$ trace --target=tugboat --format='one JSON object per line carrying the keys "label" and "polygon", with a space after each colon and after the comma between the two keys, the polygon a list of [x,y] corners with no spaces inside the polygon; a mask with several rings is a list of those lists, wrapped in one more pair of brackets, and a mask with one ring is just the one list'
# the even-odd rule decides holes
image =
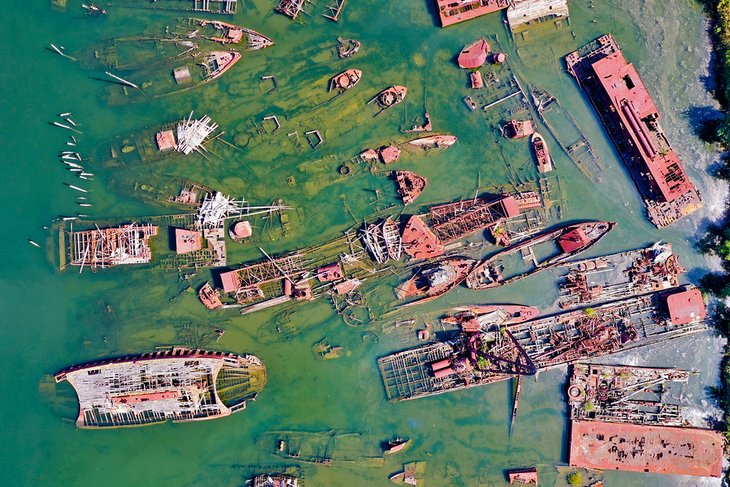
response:
{"label": "tugboat", "polygon": [[399,196],[402,198],[404,206],[405,206],[411,203],[421,194],[428,184],[428,179],[415,173],[408,171],[394,171],[393,175],[395,176]]}
{"label": "tugboat", "polygon": [[553,163],[547,146],[543,137],[538,132],[534,132],[531,137],[531,142],[537,162],[537,166],[539,173],[543,174],[553,170]]}
{"label": "tugboat", "polygon": [[387,88],[379,93],[368,102],[368,104],[375,102],[381,108],[378,114],[386,109],[396,105],[404,99],[407,93],[407,88],[403,86],[392,86]]}
{"label": "tugboat", "polygon": [[457,286],[466,279],[476,264],[476,260],[465,257],[451,257],[431,264],[427,264],[419,269],[413,277],[396,288],[396,294],[399,299],[416,298],[415,300],[400,306],[407,307],[433,300]]}
{"label": "tugboat", "polygon": [[[593,221],[564,226],[551,231],[545,232],[523,242],[502,251],[492,257],[482,261],[472,270],[466,280],[466,285],[471,289],[481,290],[504,285],[519,280],[543,270],[559,265],[571,257],[578,255],[595,244],[615,226],[615,222],[597,221]],[[520,270],[515,275],[505,279],[502,264],[503,258],[519,253],[523,254],[523,260],[532,262],[532,268]],[[543,255],[549,251],[543,250],[539,253],[534,251],[533,246],[556,243],[558,252],[539,261],[536,254]]]}
{"label": "tugboat", "polygon": [[333,77],[330,81],[329,92],[336,88],[341,93],[354,87],[361,79],[362,71],[358,69],[349,69]]}

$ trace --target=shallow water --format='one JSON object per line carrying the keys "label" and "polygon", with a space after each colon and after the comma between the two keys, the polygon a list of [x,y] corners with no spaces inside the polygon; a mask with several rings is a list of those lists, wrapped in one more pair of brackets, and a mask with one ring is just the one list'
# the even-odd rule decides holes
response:
{"label": "shallow water", "polygon": [[[7,485],[242,485],[251,465],[275,465],[277,458],[255,444],[257,436],[268,430],[357,431],[376,444],[397,435],[413,437],[414,445],[379,468],[354,465],[304,468],[307,485],[390,485],[386,477],[411,460],[427,461],[428,485],[504,485],[503,468],[536,464],[547,486],[559,477],[553,466],[567,461],[563,368],[541,374],[538,382],[526,380],[514,432],[509,432],[511,384],[507,382],[399,404],[386,403],[375,358],[417,344],[414,334],[376,325],[365,328],[347,327],[324,300],[281,311],[239,316],[233,311],[206,312],[174,271],[124,268],[96,272],[56,271],[54,236],[43,229],[53,217],[77,213],[74,193],[61,183],[78,184],[56,159],[69,133],[46,123],[68,110],[81,125],[79,152],[91,154],[115,137],[174,120],[191,112],[207,113],[242,150],[215,145],[218,156],[163,161],[152,165],[111,169],[92,163],[96,181],[81,185],[92,190],[93,217],[124,218],[170,211],[143,201],[132,189],[136,181],[156,185],[165,178],[185,177],[263,205],[281,197],[294,208],[290,237],[263,226],[251,245],[229,244],[229,264],[260,258],[259,245],[272,254],[324,241],[378,210],[397,204],[394,186],[383,169],[375,174],[357,166],[350,176],[341,176],[336,169],[363,149],[406,139],[398,130],[417,124],[427,108],[437,129],[459,136],[459,143],[448,151],[407,154],[392,167],[417,171],[431,180],[418,205],[473,196],[476,189],[536,178],[527,144],[500,140],[494,126],[510,103],[485,112],[469,112],[461,99],[469,93],[466,76],[452,61],[463,45],[485,34],[509,54],[508,65],[524,83],[551,91],[587,134],[606,166],[602,185],[593,184],[554,147],[564,219],[614,219],[620,226],[590,252],[594,254],[630,249],[661,238],[673,242],[692,278],[708,265],[689,244],[703,214],[659,232],[646,222],[635,189],[586,100],[563,69],[560,57],[605,32],[612,32],[653,93],[673,145],[706,195],[723,193],[703,172],[714,156],[693,134],[688,109],[714,105],[704,89],[708,47],[701,7],[691,0],[659,1],[571,2],[571,25],[542,25],[514,43],[497,14],[441,30],[426,3],[358,1],[347,5],[337,25],[319,16],[324,4],[317,4],[304,25],[272,12],[271,0],[246,2],[234,20],[276,39],[276,47],[249,54],[220,81],[182,95],[149,103],[109,108],[99,98],[106,84],[95,79],[101,72],[87,70],[45,49],[52,41],[75,53],[106,37],[132,34],[174,20],[180,14],[113,8],[105,19],[86,19],[74,0],[64,14],[46,4],[6,4],[3,39],[23,48],[24,55],[0,74],[5,96],[0,100],[6,182],[0,197],[4,210],[2,252],[7,258],[0,275],[0,309],[6,333],[0,347],[4,358],[3,449],[0,461]],[[203,346],[259,355],[268,366],[269,385],[247,411],[219,421],[111,431],[80,431],[60,418],[74,418],[77,404],[70,386],[47,387],[48,375],[69,364],[172,344]],[[634,352],[624,360],[643,365],[680,365],[701,372],[686,401],[702,411],[705,385],[716,382],[718,340],[708,333],[659,347],[650,353]],[[507,287],[478,293],[463,288],[412,313],[420,324],[453,303],[514,302],[546,307],[557,295],[547,273]],[[373,119],[374,107],[364,103],[391,83],[409,86],[406,103]],[[613,486],[697,485],[696,479],[611,472]],[[364,70],[357,88],[326,104],[328,77],[351,66]],[[317,361],[310,346],[324,337],[347,350],[342,359]],[[337,36],[358,38],[364,45],[356,57],[340,61],[332,54]],[[392,300],[392,277],[369,296],[376,314],[383,312]],[[270,113],[279,116],[283,128],[272,136],[256,134],[255,125]],[[325,141],[316,151],[286,134],[317,129]],[[279,88],[266,96],[260,76],[276,75]],[[194,277],[195,287],[212,277],[207,270]],[[43,251],[27,244],[28,237],[47,246]],[[226,335],[216,344],[216,327],[225,327]],[[717,206],[708,195],[706,216]]]}

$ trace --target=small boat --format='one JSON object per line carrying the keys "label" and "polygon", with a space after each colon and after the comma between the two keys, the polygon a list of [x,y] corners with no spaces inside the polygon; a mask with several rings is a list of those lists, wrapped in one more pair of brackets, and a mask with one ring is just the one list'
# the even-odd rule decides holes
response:
{"label": "small boat", "polygon": [[198,293],[200,299],[203,304],[209,309],[216,309],[222,307],[223,305],[220,299],[220,291],[214,290],[210,284],[206,282],[201,288]]}
{"label": "small boat", "polygon": [[32,245],[38,248],[41,248],[41,245],[34,241],[30,239],[28,239],[28,242]]}
{"label": "small boat", "polygon": [[441,135],[433,135],[408,141],[407,144],[425,149],[434,148],[447,148],[455,144],[458,140],[456,136],[446,134]]}
{"label": "small boat", "polygon": [[426,464],[425,462],[413,462],[403,465],[404,470],[389,477],[391,481],[399,485],[409,485],[414,486],[421,485],[423,475],[425,470]]}
{"label": "small boat", "polygon": [[410,204],[421,194],[428,184],[428,179],[415,173],[408,171],[394,171],[394,175],[396,180],[398,194],[402,198],[404,206]]}
{"label": "small boat", "polygon": [[338,56],[341,58],[347,58],[352,56],[356,54],[359,50],[361,46],[360,42],[354,39],[343,39],[338,36],[338,47],[337,45]]}
{"label": "small boat", "polygon": [[488,54],[491,50],[489,43],[484,39],[479,39],[479,40],[470,45],[465,47],[460,53],[457,59],[459,67],[466,69],[475,69],[485,64]]}
{"label": "small boat", "polygon": [[400,306],[407,307],[414,305],[427,302],[437,298],[457,286],[466,279],[476,264],[476,260],[465,257],[450,257],[425,265],[418,269],[414,276],[396,288],[396,294],[399,299],[415,298],[415,300]]}
{"label": "small boat", "polygon": [[362,75],[362,71],[358,69],[349,69],[331,78],[330,82],[329,91],[336,89],[342,92],[354,87],[360,80]]}
{"label": "small boat", "polygon": [[[481,290],[508,284],[524,278],[546,269],[557,266],[570,258],[578,255],[594,245],[604,237],[617,224],[613,222],[599,221],[586,222],[562,226],[554,230],[547,231],[504,250],[476,265],[466,279],[466,285],[471,289]],[[503,265],[503,259],[518,253],[522,254],[522,261],[531,261],[532,267],[517,272],[514,276],[505,279]],[[536,253],[533,247],[546,245],[555,249],[540,249]],[[553,254],[538,260],[537,255],[544,256],[548,254]],[[515,265],[515,259],[511,259],[512,265]]]}
{"label": "small boat", "polygon": [[463,98],[463,100],[466,105],[470,110],[470,111],[474,111],[477,109],[477,105],[474,101],[471,96],[467,96]]}
{"label": "small boat", "polygon": [[[260,33],[248,28],[216,20],[192,19],[199,27],[211,27],[215,32],[207,39],[224,44],[240,44],[243,40],[246,50],[250,51],[263,49],[274,45],[274,41],[268,37]],[[200,33],[201,36],[205,37],[205,33]]]}
{"label": "small boat", "polygon": [[404,99],[407,93],[407,88],[403,86],[392,86],[387,88],[379,93],[368,102],[368,104],[376,102],[381,109],[382,110],[389,108],[398,104]]}
{"label": "small boat", "polygon": [[402,242],[399,229],[398,224],[389,217],[383,221],[381,228],[381,232],[387,251],[389,258],[397,261],[401,259],[402,255]]}
{"label": "small boat", "polygon": [[471,73],[470,74],[470,78],[471,88],[474,89],[480,89],[484,87],[484,84],[482,76],[480,72],[479,71],[475,71]]}
{"label": "small boat", "polygon": [[503,315],[505,318],[500,320],[500,324],[511,325],[525,322],[535,318],[540,315],[540,310],[536,307],[521,305],[498,304],[494,305],[469,305],[453,308],[454,311],[473,313],[478,318],[487,315],[487,320],[490,316]]}
{"label": "small boat", "polygon": [[553,170],[553,163],[547,146],[543,137],[537,131],[531,135],[531,142],[537,162],[537,166],[539,173],[546,173]]}
{"label": "small boat", "polygon": [[81,4],[81,7],[86,10],[86,15],[97,16],[102,16],[107,14],[106,10],[98,6],[93,3],[89,4]]}
{"label": "small boat", "polygon": [[384,454],[388,455],[389,454],[393,454],[401,451],[407,448],[411,443],[411,439],[405,438],[406,439],[401,438],[397,438],[394,440],[388,441],[385,445],[384,450]]}

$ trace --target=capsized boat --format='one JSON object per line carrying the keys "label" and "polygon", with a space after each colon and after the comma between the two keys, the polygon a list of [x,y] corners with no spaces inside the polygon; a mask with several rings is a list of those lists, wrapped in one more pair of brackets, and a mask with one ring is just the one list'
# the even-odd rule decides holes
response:
{"label": "capsized boat", "polygon": [[128,80],[134,82],[140,87],[138,91],[127,86],[113,85],[106,91],[107,101],[111,104],[148,100],[181,92],[206,84],[219,78],[234,66],[241,58],[241,54],[234,51],[211,51],[203,53],[198,53],[187,62],[179,64],[169,71],[163,66],[158,66],[153,69],[146,69],[124,76]]}
{"label": "capsized boat", "polygon": [[375,102],[383,110],[396,105],[404,99],[407,93],[407,88],[403,86],[392,86],[387,88],[379,93],[368,102],[368,104]]}
{"label": "capsized boat", "polygon": [[458,285],[465,280],[476,264],[475,260],[470,258],[457,256],[443,259],[423,266],[408,280],[396,288],[396,296],[402,300],[416,298],[412,301],[400,306],[405,307],[430,301],[444,294]]}
{"label": "capsized boat", "polygon": [[[557,266],[571,257],[578,255],[592,246],[603,238],[616,224],[612,222],[600,221],[592,221],[567,225],[545,232],[506,249],[489,258],[485,259],[472,270],[466,280],[467,287],[479,290],[504,285],[524,278],[546,269]],[[522,261],[532,261],[532,267],[527,269],[518,271],[515,275],[505,278],[503,269],[505,259],[521,252]],[[557,248],[553,250],[551,255],[538,260],[534,247],[552,244]],[[539,253],[542,257],[549,252],[541,248]]]}
{"label": "capsized boat", "polygon": [[523,305],[501,304],[491,304],[489,305],[467,305],[453,308],[454,311],[472,313],[478,317],[485,316],[489,317],[504,316],[500,320],[501,324],[507,325],[521,323],[535,318],[540,315],[540,310],[535,307]]}
{"label": "capsized boat", "polygon": [[406,143],[410,145],[426,149],[435,148],[447,148],[453,145],[457,142],[457,137],[449,134],[444,134],[440,135],[433,135],[412,140]]}
{"label": "capsized boat", "polygon": [[389,217],[382,222],[381,229],[382,237],[386,247],[388,256],[390,259],[398,261],[402,255],[402,241],[398,224]]}
{"label": "capsized boat", "polygon": [[428,179],[415,173],[408,171],[394,171],[394,175],[396,180],[398,194],[402,198],[404,206],[412,203],[421,194],[428,184]]}
{"label": "capsized boat", "polygon": [[241,44],[243,42],[245,49],[250,51],[263,49],[274,45],[274,41],[268,37],[260,33],[248,28],[216,20],[192,19],[199,27],[207,27],[212,29],[212,33],[194,31],[196,37],[202,37],[223,44]]}
{"label": "capsized boat", "polygon": [[336,89],[342,92],[354,87],[361,79],[362,71],[358,69],[349,69],[331,78],[330,82],[329,91]]}
{"label": "capsized boat", "polygon": [[548,148],[542,135],[537,132],[534,132],[531,137],[531,142],[535,156],[539,173],[546,173],[553,170],[553,163]]}

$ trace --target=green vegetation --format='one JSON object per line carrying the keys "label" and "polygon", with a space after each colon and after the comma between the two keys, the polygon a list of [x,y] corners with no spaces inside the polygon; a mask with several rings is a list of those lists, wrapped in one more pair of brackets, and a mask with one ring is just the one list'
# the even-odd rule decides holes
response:
{"label": "green vegetation", "polygon": [[[730,180],[730,156],[727,151],[730,150],[730,114],[727,109],[730,104],[730,0],[704,0],[706,11],[712,23],[712,39],[716,56],[713,69],[717,81],[716,96],[724,111],[722,119],[712,124],[714,128],[713,141],[718,143],[724,150],[721,167],[715,171],[714,177]],[[699,246],[703,253],[718,255],[723,261],[723,272],[709,273],[702,278],[701,285],[704,290],[722,299],[730,297],[730,210],[720,223],[711,227],[700,241]],[[730,425],[728,425],[728,415],[730,411],[730,347],[726,346],[721,368],[721,387],[711,389],[711,393],[717,400],[721,408],[725,411],[724,426],[725,435],[730,439]],[[730,336],[730,309],[723,304],[714,309],[714,321],[718,329],[726,336]]]}
{"label": "green vegetation", "polygon": [[582,485],[582,480],[583,482],[582,476],[580,472],[574,472],[569,474],[567,478],[568,482],[571,486],[577,486]]}
{"label": "green vegetation", "polygon": [[590,308],[585,308],[583,311],[584,315],[588,317],[594,317],[596,313],[595,309],[588,307]]}

